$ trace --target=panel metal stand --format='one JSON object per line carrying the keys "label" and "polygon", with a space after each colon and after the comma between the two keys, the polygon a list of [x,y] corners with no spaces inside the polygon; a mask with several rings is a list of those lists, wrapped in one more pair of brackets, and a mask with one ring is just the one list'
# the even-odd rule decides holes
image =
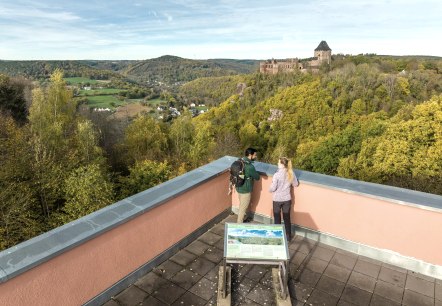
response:
{"label": "panel metal stand", "polygon": [[227,284],[230,283],[230,273],[225,272],[232,270],[227,264],[250,264],[273,265],[278,266],[277,274],[278,284],[278,297],[282,300],[290,300],[288,289],[288,268],[289,256],[286,238],[285,231],[282,225],[243,224],[230,223],[226,223],[225,228],[225,236],[224,253],[222,267],[220,273],[220,298],[225,299],[228,293]]}
{"label": "panel metal stand", "polygon": [[[219,269],[218,278],[219,279],[218,283],[217,304],[219,306],[231,306],[231,299],[232,295],[231,284],[231,266],[227,267],[222,265]],[[221,281],[223,278],[224,282]]]}
{"label": "panel metal stand", "polygon": [[227,293],[226,286],[228,282],[226,272],[227,268],[227,264],[251,264],[274,265],[278,265],[278,277],[280,285],[281,290],[280,291],[280,295],[281,299],[286,299],[288,294],[286,290],[288,283],[288,261],[276,261],[258,260],[260,261],[254,260],[232,260],[224,258],[223,261],[222,289],[222,297],[225,298]]}

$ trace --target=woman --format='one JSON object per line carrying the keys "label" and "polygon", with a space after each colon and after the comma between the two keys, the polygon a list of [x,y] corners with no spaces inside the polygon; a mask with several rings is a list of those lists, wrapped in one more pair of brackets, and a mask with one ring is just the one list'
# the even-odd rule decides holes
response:
{"label": "woman", "polygon": [[270,192],[273,193],[273,208],[274,220],[275,224],[281,224],[281,209],[283,216],[287,238],[290,242],[291,238],[291,224],[290,220],[291,200],[291,186],[295,187],[299,186],[299,182],[295,174],[292,169],[292,164],[290,160],[285,157],[281,157],[278,161],[278,168],[277,172],[273,175],[272,183],[269,189]]}

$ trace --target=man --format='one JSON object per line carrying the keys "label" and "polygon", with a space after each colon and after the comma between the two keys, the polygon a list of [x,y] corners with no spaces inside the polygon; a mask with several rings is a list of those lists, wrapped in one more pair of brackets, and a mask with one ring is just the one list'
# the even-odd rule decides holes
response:
{"label": "man", "polygon": [[257,172],[252,162],[256,159],[257,153],[256,155],[257,150],[253,148],[247,148],[245,152],[245,157],[241,158],[244,162],[245,166],[244,175],[245,173],[245,181],[243,185],[236,188],[239,198],[239,209],[237,223],[244,223],[244,217],[249,206],[253,189],[254,181],[258,181],[260,179],[260,175]]}

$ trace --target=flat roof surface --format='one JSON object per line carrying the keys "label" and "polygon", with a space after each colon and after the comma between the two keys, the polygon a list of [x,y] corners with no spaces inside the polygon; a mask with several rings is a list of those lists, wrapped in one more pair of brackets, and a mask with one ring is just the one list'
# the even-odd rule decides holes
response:
{"label": "flat roof surface", "polygon": [[[379,305],[442,306],[442,280],[433,278],[333,247],[299,236],[294,236],[289,245],[290,260],[289,269],[289,288],[293,305]],[[156,306],[166,305],[197,306],[216,305],[218,281],[218,272],[223,256],[225,222],[236,222],[236,215],[230,215],[191,243],[104,304],[106,306],[128,306],[143,305]],[[273,292],[271,270],[275,266],[251,265],[237,265],[232,265],[232,305],[249,305],[253,306],[276,305],[276,299]]]}

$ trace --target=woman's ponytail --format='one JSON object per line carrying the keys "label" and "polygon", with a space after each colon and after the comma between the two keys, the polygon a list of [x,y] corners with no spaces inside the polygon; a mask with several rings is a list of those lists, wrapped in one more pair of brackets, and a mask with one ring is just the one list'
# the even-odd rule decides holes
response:
{"label": "woman's ponytail", "polygon": [[292,164],[291,160],[288,160],[287,169],[288,179],[290,183],[292,183],[294,175],[293,174]]}
{"label": "woman's ponytail", "polygon": [[285,157],[281,157],[280,160],[280,161],[284,166],[287,172],[287,177],[289,182],[292,183],[294,176],[292,168],[292,164],[291,160]]}

